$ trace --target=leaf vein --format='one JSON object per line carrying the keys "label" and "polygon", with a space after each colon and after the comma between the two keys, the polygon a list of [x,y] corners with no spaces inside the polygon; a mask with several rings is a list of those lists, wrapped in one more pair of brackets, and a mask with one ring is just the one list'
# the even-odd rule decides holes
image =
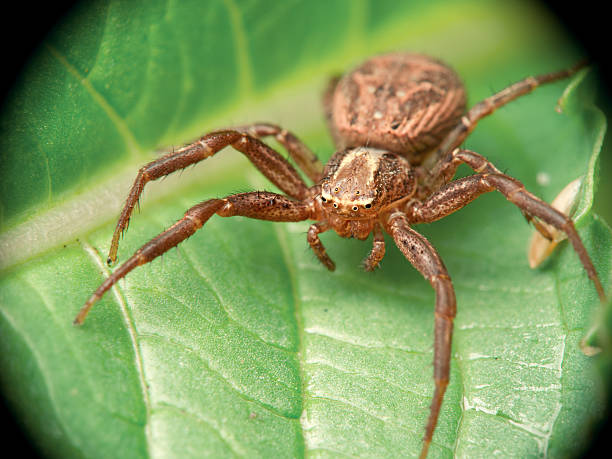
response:
{"label": "leaf vein", "polygon": [[339,451],[339,450],[327,447],[315,447],[317,448],[312,448],[309,450],[309,454],[311,454],[320,451],[320,452],[329,453],[333,454],[333,457],[343,457],[355,459],[357,459],[361,456],[356,456],[348,454],[345,452]]}
{"label": "leaf vein", "polygon": [[58,49],[47,43],[46,42],[45,47],[53,57],[63,65],[66,69],[83,87],[87,91],[108,117],[114,125],[126,144],[131,155],[139,155],[142,150],[126,122],[103,96],[100,92],[97,91],[87,77],[82,76],[78,70],[71,64],[65,56],[60,53]]}
{"label": "leaf vein", "polygon": [[[191,313],[201,318],[211,325],[216,323],[205,315],[200,308],[194,308],[189,304],[167,290],[163,289],[158,286],[150,287],[142,287],[134,286],[130,289],[136,291],[148,294],[152,292],[158,295],[163,296],[170,300],[177,302]],[[279,345],[265,341],[258,335],[230,317],[225,316],[228,322],[233,324],[238,328],[256,340],[279,351],[289,355],[293,355],[296,353],[288,349],[284,348]]]}
{"label": "leaf vein", "polygon": [[[296,421],[296,419],[283,414],[273,407],[251,397],[241,391],[231,383],[231,379],[228,378],[216,369],[210,364],[210,360],[207,359],[199,352],[185,343],[169,337],[155,333],[149,332],[138,335],[142,338],[158,339],[175,346],[180,347],[193,354],[199,361],[203,363],[213,376],[223,383],[242,399],[247,402],[255,404],[276,416],[291,421]],[[277,380],[278,383],[288,388],[289,390],[294,391],[294,389],[290,387],[285,383]]]}
{"label": "leaf vein", "polygon": [[[126,301],[120,291],[119,285],[115,284],[112,288],[115,298],[117,302],[127,330],[134,355],[135,363],[146,412],[146,425],[145,429],[148,437],[147,448],[149,448],[149,442],[151,441],[150,422],[151,404],[144,372],[144,363],[140,348],[138,344],[136,328],[132,318],[129,313]],[[84,239],[82,246],[85,252],[104,273],[108,277],[110,274],[109,269],[96,249]]]}
{"label": "leaf vein", "polygon": [[[462,433],[462,429],[464,421],[465,415],[466,410],[464,404],[460,403],[459,404],[461,412],[458,424],[454,441],[453,453],[453,457],[457,457],[457,450],[460,442],[463,437]],[[459,381],[461,385],[461,396],[465,397],[466,392],[465,371],[462,360],[459,358],[454,359],[456,363],[456,367],[459,374]],[[460,345],[455,344],[459,349],[455,350],[457,355],[461,354]]]}
{"label": "leaf vein", "polygon": [[551,364],[543,364],[535,362],[524,362],[514,361],[510,359],[504,357],[496,356],[479,356],[467,358],[457,357],[457,360],[460,360],[468,362],[477,361],[485,361],[489,360],[505,362],[518,366],[528,368],[535,367],[553,371],[558,374],[561,374],[561,369],[556,367]]}
{"label": "leaf vein", "polygon": [[429,401],[431,397],[428,395],[424,395],[403,387],[384,378],[379,376],[375,376],[368,373],[363,373],[355,371],[350,371],[344,368],[338,367],[328,362],[310,360],[310,361],[305,362],[310,365],[315,365],[324,366],[330,368],[339,372],[345,375],[354,376],[361,376],[370,379],[382,382],[403,392],[409,394],[425,399]]}
{"label": "leaf vein", "polygon": [[[418,295],[406,293],[404,288],[398,289],[391,288],[383,284],[375,282],[370,282],[368,285],[368,290],[372,290],[387,294],[392,294],[411,301],[417,300],[418,301],[426,301],[430,297],[427,295]],[[347,270],[348,271],[334,273],[334,276],[339,279],[342,279],[350,283],[358,285],[362,284],[364,280],[361,276],[354,274]],[[312,264],[302,263],[299,265],[300,269],[308,270],[312,272],[321,272],[322,269],[318,266]]]}
{"label": "leaf vein", "polygon": [[238,82],[240,91],[240,97],[244,99],[252,93],[252,78],[253,72],[248,51],[248,40],[244,33],[245,27],[243,22],[241,9],[235,4],[234,0],[224,0],[225,6],[229,14],[231,27],[231,31],[236,47],[236,60],[239,76]]}
{"label": "leaf vein", "polygon": [[245,456],[245,451],[239,452],[237,451],[243,449],[236,445],[232,445],[232,441],[224,436],[223,430],[199,414],[195,413],[183,408],[167,402],[161,402],[157,404],[157,410],[164,409],[177,412],[182,415],[193,419],[198,423],[204,426],[214,433],[227,447],[228,449],[238,457]]}
{"label": "leaf vein", "polygon": [[381,423],[396,427],[409,433],[420,438],[420,434],[417,433],[404,426],[393,423],[392,420],[370,412],[366,409],[350,402],[346,400],[338,399],[331,397],[311,394],[310,398],[314,400],[318,400],[340,404],[363,413],[367,416],[377,420]]}
{"label": "leaf vein", "polygon": [[329,334],[323,333],[319,330],[315,331],[312,327],[311,329],[305,329],[304,332],[310,335],[314,336],[318,336],[326,338],[345,344],[355,347],[363,349],[373,350],[378,349],[386,349],[394,351],[398,351],[403,353],[415,355],[426,355],[431,352],[425,351],[419,351],[396,347],[386,344],[373,344],[371,343],[367,345],[363,344],[359,344],[354,341],[350,341],[346,338],[344,339],[337,336],[333,336]]}
{"label": "leaf vein", "polygon": [[[221,298],[220,294],[214,286],[212,282],[205,274],[195,263],[184,246],[179,246],[178,249],[183,255],[183,257],[195,273],[197,275],[204,281],[227,316],[227,319],[248,334],[264,344],[275,348],[287,353],[294,354],[294,352],[289,349],[284,348],[277,343],[269,342],[239,321],[231,313],[225,301]],[[259,298],[266,300],[260,296],[259,296]]]}
{"label": "leaf vein", "polygon": [[299,417],[301,438],[305,451],[308,446],[304,444],[306,437],[304,433],[305,429],[303,420],[306,408],[306,394],[304,385],[306,380],[305,369],[305,361],[304,336],[305,330],[303,325],[302,306],[298,288],[298,278],[295,269],[295,264],[291,257],[287,239],[288,235],[286,226],[281,228],[281,225],[275,225],[274,229],[286,266],[290,283],[294,306],[294,315],[298,338],[297,347],[297,358],[300,383],[300,392],[302,412],[302,416]]}
{"label": "leaf vein", "polygon": [[[69,424],[65,422],[63,418],[60,414],[61,412],[60,408],[62,405],[58,402],[52,389],[51,379],[49,375],[54,373],[53,371],[49,371],[42,363],[45,359],[38,355],[33,344],[26,334],[22,332],[19,332],[19,336],[23,339],[28,347],[31,351],[35,362],[45,383],[45,387],[49,396],[49,400],[54,409],[57,414],[57,419],[60,424],[68,435],[74,438],[74,432],[70,429]],[[14,330],[18,331],[19,329],[16,325],[15,321],[4,308],[0,308],[0,314],[2,314]],[[81,452],[83,448],[76,446]],[[96,405],[99,402],[95,401]]]}

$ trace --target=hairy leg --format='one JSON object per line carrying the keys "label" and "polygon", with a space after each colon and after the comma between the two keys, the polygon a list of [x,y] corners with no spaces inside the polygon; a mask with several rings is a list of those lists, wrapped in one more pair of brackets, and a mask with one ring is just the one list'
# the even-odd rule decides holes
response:
{"label": "hairy leg", "polygon": [[257,123],[235,128],[236,130],[247,133],[254,137],[260,138],[264,137],[273,136],[285,148],[301,170],[304,172],[309,179],[316,183],[321,179],[324,166],[310,149],[293,134],[277,125],[266,123]]}
{"label": "hairy leg", "polygon": [[431,169],[420,168],[416,171],[420,178],[421,186],[421,192],[418,197],[423,199],[453,178],[457,165],[452,164],[451,159],[452,151],[461,145],[468,136],[474,129],[479,121],[513,100],[530,93],[539,86],[567,78],[575,74],[587,65],[586,61],[581,61],[573,66],[559,71],[541,75],[528,77],[509,86],[473,106],[460,121],[446,136],[435,151],[430,157],[434,163]]}
{"label": "hairy leg", "polygon": [[314,223],[309,228],[307,236],[307,240],[317,257],[326,268],[331,271],[335,271],[335,264],[326,252],[326,250],[319,238],[319,234],[328,230],[332,227],[326,223]]}
{"label": "hairy leg", "polygon": [[121,213],[114,232],[107,261],[109,265],[116,260],[119,241],[120,236],[127,227],[134,207],[137,203],[146,183],[160,178],[210,157],[225,147],[230,146],[241,152],[273,183],[288,195],[297,199],[306,199],[308,188],[294,168],[281,155],[258,139],[246,133],[235,130],[225,130],[210,133],[196,141],[145,165],[139,171]]}
{"label": "hairy leg", "polygon": [[436,151],[435,157],[439,159],[461,144],[473,130],[481,119],[489,115],[499,108],[516,99],[531,92],[541,85],[568,78],[576,73],[587,65],[586,61],[581,61],[573,66],[559,71],[535,76],[531,76],[517,82],[507,87],[473,106],[461,120],[459,124],[449,132]]}
{"label": "hairy leg", "polygon": [[456,312],[456,302],[455,293],[448,273],[441,259],[436,251],[426,238],[411,228],[409,218],[401,212],[395,212],[389,216],[385,224],[385,229],[393,238],[398,247],[408,260],[430,283],[434,289],[436,294],[434,333],[434,374],[435,388],[424,438],[420,457],[425,458],[436,426],[440,409],[449,380],[453,322]]}
{"label": "hairy leg", "polygon": [[384,236],[380,224],[375,224],[373,232],[373,246],[371,251],[368,256],[363,262],[363,266],[366,271],[372,271],[379,265],[380,261],[384,258],[385,252],[385,245]]}
{"label": "hairy leg", "polygon": [[292,200],[282,195],[268,192],[252,192],[234,195],[221,199],[213,199],[205,201],[189,209],[182,218],[169,228],[145,244],[111,274],[92,295],[79,312],[74,321],[76,325],[82,324],[92,306],[114,285],[131,271],[137,267],[150,262],[157,257],[179,244],[200,229],[212,215],[217,214],[223,217],[235,216],[239,215],[257,219],[273,221],[302,221],[311,217],[309,206],[303,202]]}
{"label": "hairy leg", "polygon": [[499,171],[490,161],[473,151],[456,149],[447,164],[452,165],[465,163],[478,173],[474,175],[448,183],[430,196],[424,202],[414,201],[410,202],[405,209],[412,223],[432,222],[459,210],[480,195],[484,193],[497,190],[503,194],[511,202],[517,206],[529,221],[534,221],[538,230],[543,232],[544,237],[549,235],[548,231],[535,219],[539,219],[557,229],[565,232],[587,273],[589,277],[593,282],[601,300],[606,300],[603,288],[593,264],[570,218],[526,190],[521,182]]}

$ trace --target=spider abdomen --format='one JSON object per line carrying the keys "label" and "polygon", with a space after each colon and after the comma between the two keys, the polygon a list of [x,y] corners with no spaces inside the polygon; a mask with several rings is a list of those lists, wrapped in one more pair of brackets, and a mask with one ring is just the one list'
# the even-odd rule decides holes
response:
{"label": "spider abdomen", "polygon": [[368,146],[388,150],[405,156],[414,164],[419,164],[427,152],[437,146],[452,127],[456,125],[465,111],[466,101],[465,89],[456,73],[443,63],[430,57],[416,54],[397,53],[374,57],[341,78],[335,88],[328,109],[331,117],[330,126],[339,149],[362,146]]}

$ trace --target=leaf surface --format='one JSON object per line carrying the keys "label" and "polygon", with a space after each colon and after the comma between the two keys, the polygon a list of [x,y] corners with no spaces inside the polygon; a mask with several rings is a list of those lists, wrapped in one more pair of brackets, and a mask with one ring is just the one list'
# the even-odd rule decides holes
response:
{"label": "leaf surface", "polygon": [[[398,457],[418,454],[432,392],[433,291],[387,239],[387,254],[379,271],[364,274],[358,267],[371,245],[326,233],[321,237],[339,269],[329,274],[306,247],[307,223],[278,224],[237,218],[212,218],[200,232],[159,260],[133,272],[97,304],[81,329],[70,325],[81,304],[109,273],[104,262],[118,210],[140,165],[156,156],[153,150],[179,144],[210,129],[266,119],[294,130],[325,160],[332,154],[318,101],[327,79],[374,53],[404,48],[439,56],[454,66],[465,79],[472,104],[522,77],[571,65],[579,55],[542,12],[522,4],[510,6],[485,2],[285,2],[270,10],[257,1],[98,3],[78,7],[41,46],[2,111],[1,203],[0,358],[2,387],[41,449],[50,456],[131,457],[163,456]],[[451,379],[430,456],[566,456],[588,440],[589,426],[601,416],[603,391],[595,360],[579,349],[598,305],[596,294],[571,248],[564,244],[540,270],[529,270],[525,254],[530,231],[518,211],[499,194],[489,194],[443,221],[416,227],[437,247],[453,279],[458,301]],[[606,287],[610,277],[611,234],[605,223],[591,213],[605,118],[592,104],[590,75],[580,75],[565,95],[563,116],[553,110],[567,83],[542,88],[485,119],[465,143],[549,201],[574,178],[587,173],[577,226]],[[226,151],[196,167],[150,186],[119,249],[122,260],[181,216],[185,209],[202,200],[248,189],[272,189],[239,154]]]}

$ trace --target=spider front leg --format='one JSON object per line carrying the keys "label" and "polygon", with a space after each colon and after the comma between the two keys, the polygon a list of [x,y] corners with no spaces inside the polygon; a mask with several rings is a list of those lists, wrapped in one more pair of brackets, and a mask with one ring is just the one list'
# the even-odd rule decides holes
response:
{"label": "spider front leg", "polygon": [[[138,201],[146,183],[153,181],[194,164],[211,156],[227,146],[231,146],[242,153],[273,183],[288,195],[297,199],[304,199],[307,195],[307,186],[293,167],[277,152],[246,131],[253,130],[254,134],[265,135],[272,135],[278,127],[260,124],[236,129],[219,131],[208,134],[196,141],[143,166],[138,173],[119,218],[112,239],[107,261],[109,265],[116,260],[120,236],[127,227],[133,210]],[[293,156],[300,158],[301,162],[308,164],[307,173],[313,174],[317,167],[316,157],[294,136],[286,131],[279,130],[277,137],[293,152]]]}
{"label": "spider front leg", "polygon": [[[435,221],[460,209],[480,195],[484,193],[497,190],[503,194],[507,199],[518,207],[529,220],[538,219],[561,231],[565,232],[580,260],[588,276],[592,280],[601,301],[605,301],[605,293],[594,266],[570,218],[526,190],[521,182],[499,171],[492,163],[482,156],[472,151],[455,149],[447,163],[449,167],[455,169],[458,164],[465,163],[478,173],[474,175],[448,183],[439,190],[431,195],[423,202],[412,202],[408,204],[406,211],[415,223]],[[537,229],[543,232],[544,237],[549,233],[534,220]]]}
{"label": "spider front leg", "polygon": [[436,251],[426,238],[411,228],[409,219],[404,213],[396,212],[388,217],[385,223],[385,229],[393,238],[398,247],[408,260],[430,283],[436,294],[434,332],[434,374],[435,388],[427,424],[420,459],[426,458],[447,386],[449,381],[453,322],[456,312],[456,300],[453,286],[444,264]]}
{"label": "spider front leg", "polygon": [[279,194],[268,192],[250,192],[229,196],[222,199],[213,199],[205,201],[189,209],[183,218],[140,248],[125,262],[114,271],[100,286],[92,295],[79,312],[74,321],[75,326],[83,323],[92,306],[114,285],[136,267],[150,262],[157,257],[179,244],[200,229],[212,215],[216,214],[223,217],[240,216],[264,220],[290,222],[301,221],[311,218],[311,208],[307,202],[293,200]]}

